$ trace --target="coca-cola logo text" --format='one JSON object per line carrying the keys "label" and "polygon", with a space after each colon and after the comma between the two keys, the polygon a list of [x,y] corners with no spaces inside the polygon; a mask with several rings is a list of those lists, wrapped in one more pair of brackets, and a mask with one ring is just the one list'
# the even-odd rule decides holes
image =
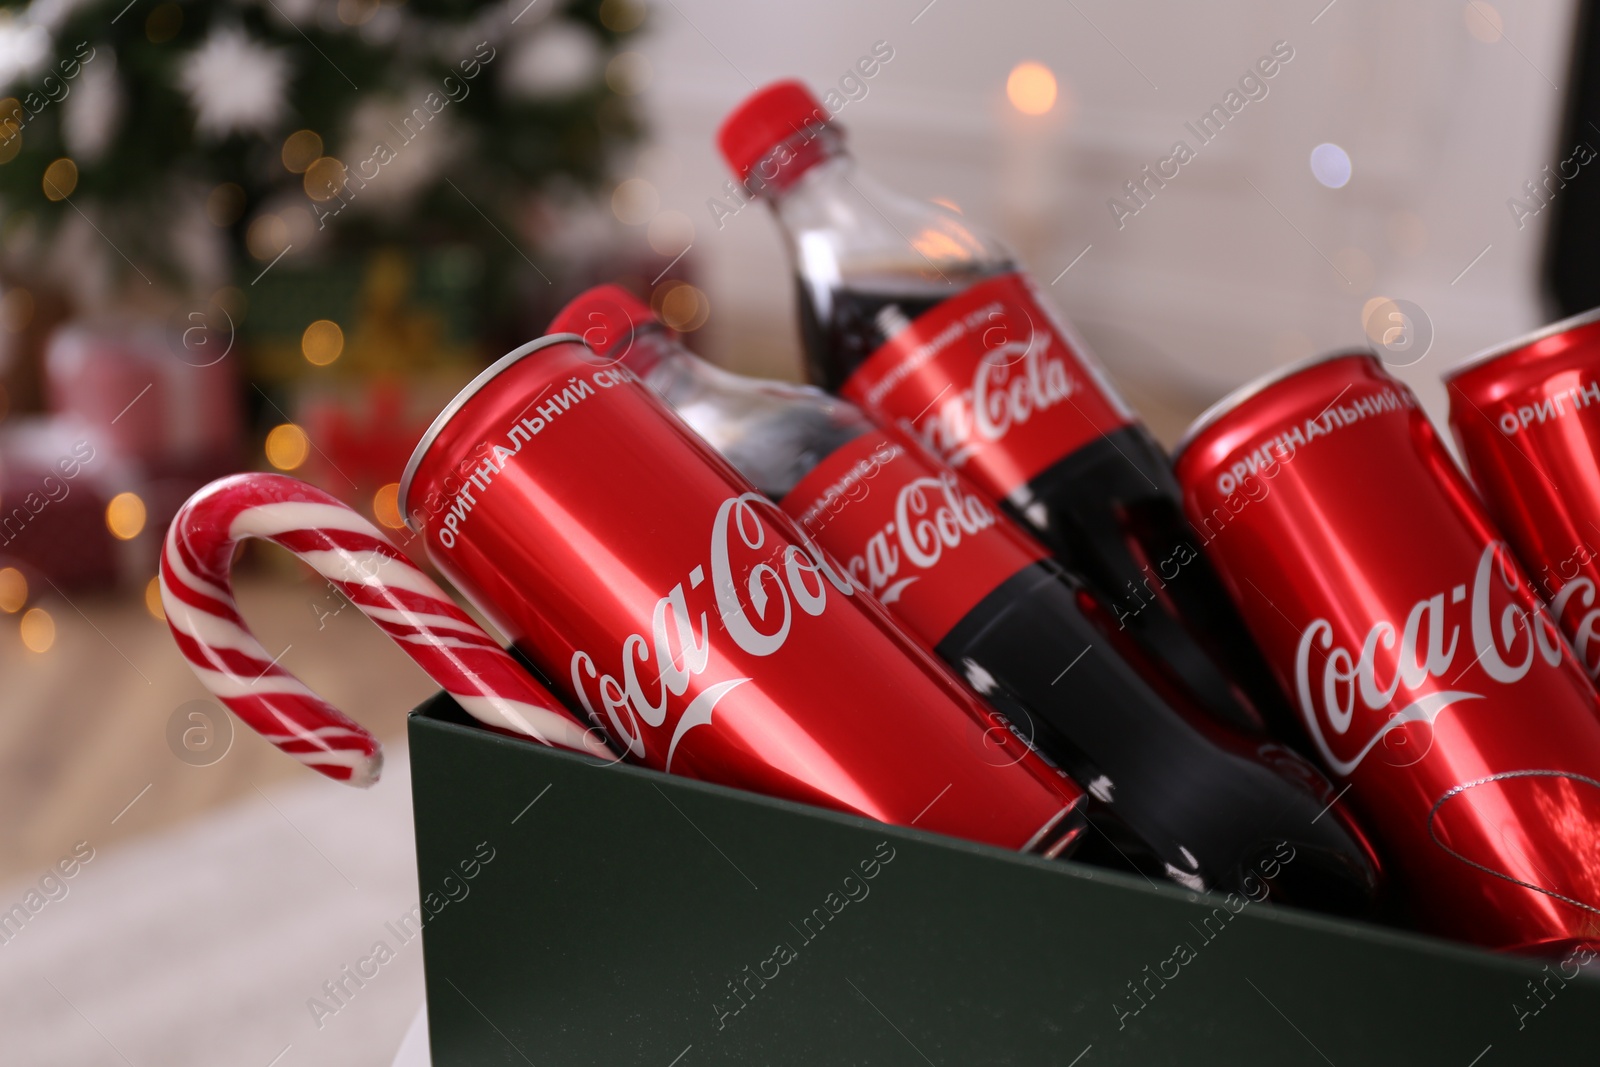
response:
{"label": "coca-cola logo text", "polygon": [[1594,580],[1588,577],[1573,578],[1562,588],[1552,602],[1551,611],[1556,618],[1567,620],[1569,608],[1576,606],[1572,613],[1575,617],[1567,623],[1568,636],[1582,666],[1590,678],[1600,678],[1600,643],[1596,639],[1600,631],[1600,606],[1596,606],[1596,588]]}
{"label": "coca-cola logo text", "polygon": [[[636,757],[645,756],[644,728],[658,729],[665,724],[674,701],[685,697],[709,664],[713,634],[709,616],[714,610],[727,637],[748,655],[766,657],[781,651],[797,621],[824,613],[830,588],[845,596],[852,595],[852,584],[803,531],[797,541],[788,541],[764,514],[783,515],[761,494],[747,493],[724,500],[711,527],[709,589],[705,564],[697,564],[654,605],[648,631],[632,633],[620,643],[618,668],[604,672],[587,650],[575,650],[570,661],[572,690],[591,720],[607,729],[614,743]],[[738,676],[701,686],[673,724],[664,767],[670,772],[677,747],[690,729],[710,723],[717,702],[750,679]]]}
{"label": "coca-cola logo text", "polygon": [[951,396],[919,421],[904,421],[902,425],[952,465],[959,467],[985,444],[1003,439],[1014,427],[1028,422],[1034,415],[1069,400],[1085,388],[1073,374],[1066,360],[1049,353],[1054,337],[1050,330],[1030,330],[1027,340],[1003,339],[1004,327],[992,327],[984,336],[997,332],[1002,336],[987,346],[987,355],[976,364],[971,388]]}
{"label": "coca-cola logo text", "polygon": [[965,539],[995,525],[996,515],[981,498],[964,491],[952,473],[944,472],[935,476],[918,478],[903,485],[898,492],[892,520],[871,535],[858,553],[844,563],[851,578],[886,604],[893,604],[919,575],[900,576],[902,563],[923,572],[938,564],[947,549],[956,549]]}
{"label": "coca-cola logo text", "polygon": [[[1333,622],[1318,617],[1303,631],[1295,657],[1296,696],[1311,738],[1327,765],[1339,776],[1349,776],[1390,733],[1417,721],[1431,724],[1448,706],[1484,697],[1483,693],[1455,687],[1470,673],[1477,672],[1475,684],[1514,685],[1539,666],[1560,667],[1564,652],[1561,636],[1542,603],[1525,590],[1505,544],[1493,541],[1482,550],[1470,589],[1463,583],[1415,602],[1401,627],[1386,619],[1375,622],[1356,648],[1335,643]],[[1465,624],[1450,621],[1465,612]],[[1380,715],[1404,699],[1403,706]]]}

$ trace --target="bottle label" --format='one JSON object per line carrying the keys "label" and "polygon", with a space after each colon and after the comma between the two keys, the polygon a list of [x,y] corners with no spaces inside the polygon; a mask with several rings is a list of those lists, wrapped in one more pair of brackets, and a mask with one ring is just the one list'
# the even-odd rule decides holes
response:
{"label": "bottle label", "polygon": [[979,284],[923,313],[876,351],[846,381],[840,393],[888,423],[906,430],[992,495],[1002,499],[1086,443],[1131,423],[1133,418],[1075,332],[1043,307],[1025,276],[1011,272]]}
{"label": "bottle label", "polygon": [[895,618],[930,648],[936,646],[982,599],[1010,577],[1048,555],[1045,550],[1002,515],[972,485],[896,432],[879,430],[851,440],[817,465],[784,499],[781,506],[820,546],[841,562],[850,579],[884,603]]}

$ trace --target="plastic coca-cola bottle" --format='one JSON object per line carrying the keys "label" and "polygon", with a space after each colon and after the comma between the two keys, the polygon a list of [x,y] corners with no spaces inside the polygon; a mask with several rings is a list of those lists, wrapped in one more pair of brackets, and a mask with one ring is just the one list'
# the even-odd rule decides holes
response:
{"label": "plastic coca-cola bottle", "polygon": [[[1041,545],[936,457],[896,430],[879,427],[854,406],[810,387],[738,377],[706,363],[679,345],[645,305],[616,286],[602,286],[579,297],[558,315],[550,330],[581,334],[592,348],[642,377],[745,476],[780,505],[911,633],[955,668],[1009,720],[1011,730],[1087,787],[1097,801],[1080,855],[1163,875],[1197,890],[1246,891],[1259,882],[1281,901],[1345,913],[1366,910],[1377,888],[1377,867],[1361,834],[1333,804],[1333,790],[1309,763],[1286,749],[1188,710],[1181,688],[1164,694],[1118,653],[1095,618],[1098,605]],[[975,735],[972,742],[985,751],[996,739]]]}
{"label": "plastic coca-cola bottle", "polygon": [[1166,453],[1116,394],[1076,331],[1046,308],[1006,247],[952,211],[894,193],[863,173],[844,149],[842,132],[803,84],[785,80],[758,91],[729,116],[719,132],[720,149],[749,192],[768,200],[782,227],[796,277],[805,362],[811,381],[858,404],[880,423],[906,428],[1025,523],[1098,594],[1123,627],[1210,712],[1230,718],[1247,705],[1254,723],[1286,714],[1282,695],[1201,550],[1203,539],[1184,519]]}

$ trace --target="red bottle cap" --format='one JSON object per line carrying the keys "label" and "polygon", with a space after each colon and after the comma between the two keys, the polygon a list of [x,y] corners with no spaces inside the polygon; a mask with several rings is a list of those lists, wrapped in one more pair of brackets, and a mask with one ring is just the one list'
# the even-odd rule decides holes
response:
{"label": "red bottle cap", "polygon": [[796,80],[786,80],[770,84],[750,96],[725,119],[717,134],[717,142],[726,161],[742,180],[751,168],[780,144],[813,126],[825,124],[830,120],[829,112],[802,83]]}
{"label": "red bottle cap", "polygon": [[[631,339],[635,329],[660,322],[648,305],[620,286],[613,284],[603,284],[589,289],[570,301],[549,324],[548,333],[577,333],[598,356],[607,356]],[[619,359],[626,353],[624,349],[616,353]]]}

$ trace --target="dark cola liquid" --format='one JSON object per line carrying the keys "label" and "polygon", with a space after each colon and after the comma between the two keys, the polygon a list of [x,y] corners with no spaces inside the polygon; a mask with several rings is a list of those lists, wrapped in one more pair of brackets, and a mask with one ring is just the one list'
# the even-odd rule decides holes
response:
{"label": "dark cola liquid", "polygon": [[803,351],[810,380],[828,391],[837,393],[851,373],[889,339],[893,329],[885,330],[887,324],[910,321],[983,278],[969,274],[947,283],[936,278],[915,288],[898,279],[884,285],[816,292],[802,279],[797,280],[799,314]]}
{"label": "dark cola liquid", "polygon": [[1330,806],[1334,791],[1308,763],[1289,752],[1234,731],[1160,693],[1105,640],[1069,576],[1049,560],[1026,569],[996,588],[948,634],[935,651],[1013,721],[1014,728],[1091,792],[1090,829],[1074,858],[1163,877],[1200,891],[1247,892],[1259,898],[1259,884],[1267,884],[1273,901],[1340,914],[1363,914],[1373,909],[1379,874],[1370,852]]}
{"label": "dark cola liquid", "polygon": [[1211,713],[1237,725],[1259,730],[1265,718],[1282,736],[1299,737],[1299,725],[1219,577],[1203,554],[1205,539],[1183,516],[1179,492],[1166,452],[1137,422],[1086,444],[1037,476],[1005,506],[1078,573],[1107,610],[1108,625],[1127,632]]}
{"label": "dark cola liquid", "polygon": [[[1141,424],[1135,423],[1081,446],[1001,503],[1040,539],[1101,599],[1116,629],[1125,630],[1208,712],[1237,726],[1258,731],[1267,719],[1285,736],[1299,737],[1299,725],[1214,570],[1201,555],[1203,540],[1183,516],[1178,489],[1165,452]],[[833,392],[901,326],[985,277],[1011,269],[1007,267],[943,280],[876,280],[819,293],[800,278],[798,288],[802,340],[810,380]]]}

